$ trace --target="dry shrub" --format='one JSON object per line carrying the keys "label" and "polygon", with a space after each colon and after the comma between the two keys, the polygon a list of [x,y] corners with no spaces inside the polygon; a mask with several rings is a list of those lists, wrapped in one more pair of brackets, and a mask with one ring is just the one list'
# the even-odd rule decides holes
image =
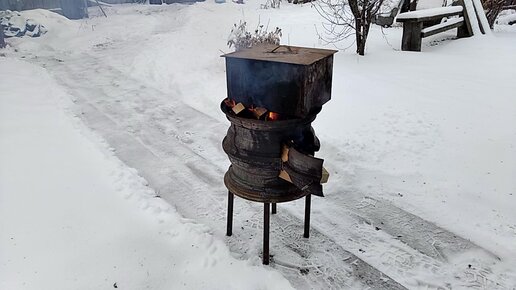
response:
{"label": "dry shrub", "polygon": [[239,25],[235,24],[231,30],[229,38],[227,44],[230,48],[234,47],[236,51],[254,46],[258,44],[278,44],[279,46],[281,36],[282,36],[280,28],[276,27],[274,31],[267,31],[267,27],[260,25],[252,32],[248,31],[246,25],[248,23],[240,21]]}

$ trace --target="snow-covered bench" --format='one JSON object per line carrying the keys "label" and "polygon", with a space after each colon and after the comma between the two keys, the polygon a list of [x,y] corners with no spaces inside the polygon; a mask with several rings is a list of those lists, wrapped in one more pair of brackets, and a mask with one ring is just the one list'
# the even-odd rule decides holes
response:
{"label": "snow-covered bench", "polygon": [[[448,30],[458,27],[457,38],[472,36],[472,32],[468,17],[463,5],[457,5],[459,6],[441,7],[407,12],[399,14],[396,21],[404,23],[403,24],[402,51],[421,51],[421,43],[423,38]],[[444,17],[457,16],[459,17],[449,19],[445,22],[441,22]],[[437,20],[438,24],[435,24]]]}

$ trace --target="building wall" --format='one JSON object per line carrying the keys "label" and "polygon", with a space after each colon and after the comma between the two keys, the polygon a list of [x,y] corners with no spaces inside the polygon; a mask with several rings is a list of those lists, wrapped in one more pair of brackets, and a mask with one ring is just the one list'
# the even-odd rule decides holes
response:
{"label": "building wall", "polygon": [[24,3],[25,1],[23,8],[24,10],[40,8],[49,9],[57,8],[60,7],[60,1],[58,0],[25,0]]}
{"label": "building wall", "polygon": [[13,10],[17,11],[24,10],[40,8],[47,9],[52,9],[60,7],[60,0],[0,0],[0,10]]}

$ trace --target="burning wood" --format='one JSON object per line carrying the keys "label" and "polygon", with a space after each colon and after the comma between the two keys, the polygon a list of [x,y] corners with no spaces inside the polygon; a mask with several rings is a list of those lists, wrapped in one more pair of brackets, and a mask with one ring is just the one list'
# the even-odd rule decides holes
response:
{"label": "burning wood", "polygon": [[270,111],[267,117],[267,120],[272,121],[279,120],[280,118],[280,114],[275,112]]}
{"label": "burning wood", "polygon": [[233,112],[240,117],[249,118],[254,118],[258,120],[271,121],[281,120],[281,115],[278,113],[270,111],[268,109],[261,107],[255,107],[253,106],[247,107],[242,103],[237,103],[233,100],[228,98],[223,101],[227,107],[232,109]]}
{"label": "burning wood", "polygon": [[262,107],[252,107],[248,109],[253,113],[253,115],[257,118],[255,119],[260,119],[263,115],[267,113],[268,110]]}

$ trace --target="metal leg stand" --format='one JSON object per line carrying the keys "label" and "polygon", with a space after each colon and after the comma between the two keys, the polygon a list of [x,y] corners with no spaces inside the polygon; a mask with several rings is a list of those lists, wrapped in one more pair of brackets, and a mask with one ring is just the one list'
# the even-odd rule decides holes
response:
{"label": "metal leg stand", "polygon": [[272,210],[271,214],[276,214],[277,212],[277,204],[276,203],[272,203]]}
{"label": "metal leg stand", "polygon": [[304,238],[309,238],[310,222],[311,201],[311,196],[310,194],[306,196],[305,205],[305,214],[304,233]]}
{"label": "metal leg stand", "polygon": [[226,235],[229,236],[233,235],[232,234],[233,213],[234,194],[232,192],[228,191],[228,203],[227,222],[227,231]]}
{"label": "metal leg stand", "polygon": [[262,262],[265,266],[269,264],[269,238],[270,218],[270,203],[264,203],[264,225],[263,230],[264,228],[263,237],[263,253]]}

